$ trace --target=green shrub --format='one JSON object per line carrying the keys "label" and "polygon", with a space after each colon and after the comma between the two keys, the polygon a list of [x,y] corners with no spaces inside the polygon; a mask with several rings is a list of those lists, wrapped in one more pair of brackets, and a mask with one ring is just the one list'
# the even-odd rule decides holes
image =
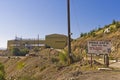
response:
{"label": "green shrub", "polygon": [[110,32],[114,32],[116,30],[112,27],[110,27]]}
{"label": "green shrub", "polygon": [[54,56],[53,58],[52,56],[51,61],[52,63],[56,63],[60,61],[56,58]]}
{"label": "green shrub", "polygon": [[73,62],[77,62],[83,59],[82,55],[81,54],[75,55],[73,53],[72,59],[73,57]]}
{"label": "green shrub", "polygon": [[19,56],[20,54],[20,56],[24,56],[29,53],[29,50],[25,48],[26,49],[21,49],[20,52]]}
{"label": "green shrub", "polygon": [[81,32],[80,37],[83,37],[84,35],[84,33],[82,33]]}
{"label": "green shrub", "polygon": [[68,62],[68,60],[67,53],[65,52],[61,53],[63,52],[59,53],[60,64],[61,63],[63,63],[64,64]]}
{"label": "green shrub", "polygon": [[29,50],[25,48],[23,49],[16,48],[12,48],[11,51],[12,55],[17,56],[24,56],[29,53]]}
{"label": "green shrub", "polygon": [[25,65],[25,63],[23,62],[18,62],[17,65],[17,69],[22,69]]}
{"label": "green shrub", "polygon": [[117,21],[116,26],[117,29],[120,28],[120,25]]}
{"label": "green shrub", "polygon": [[116,21],[114,20],[113,19],[112,24],[116,24]]}
{"label": "green shrub", "polygon": [[3,67],[2,63],[0,63],[0,80],[5,80],[5,76],[4,65]]}
{"label": "green shrub", "polygon": [[36,46],[33,50],[35,51],[33,52],[38,52],[39,50],[38,46],[37,48]]}
{"label": "green shrub", "polygon": [[87,33],[82,33],[81,32],[80,37],[84,37],[87,36]]}
{"label": "green shrub", "polygon": [[20,50],[17,48],[12,48],[11,51],[12,55],[19,56],[20,54]]}
{"label": "green shrub", "polygon": [[91,34],[94,38],[96,36],[95,32],[94,32]]}
{"label": "green shrub", "polygon": [[99,27],[98,30],[99,31],[103,29]]}
{"label": "green shrub", "polygon": [[46,66],[42,66],[40,69],[40,71],[42,71],[46,69]]}
{"label": "green shrub", "polygon": [[111,25],[105,25],[104,28],[107,28]]}

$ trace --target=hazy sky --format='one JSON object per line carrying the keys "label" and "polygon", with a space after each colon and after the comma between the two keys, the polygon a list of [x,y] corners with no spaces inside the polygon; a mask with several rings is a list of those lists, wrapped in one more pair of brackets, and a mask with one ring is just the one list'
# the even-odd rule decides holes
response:
{"label": "hazy sky", "polygon": [[[37,38],[38,33],[40,38],[45,38],[45,35],[56,33],[63,34],[67,35],[67,0],[0,0],[0,47],[7,47],[7,40],[10,40],[15,38],[15,35],[19,36],[17,37],[28,38]],[[119,20],[120,20],[120,9],[119,11],[120,5],[120,0],[71,0],[71,32],[73,33],[72,38],[78,38],[81,32],[87,32],[91,30],[99,27],[103,27],[105,25],[109,24],[114,20],[112,19]]]}

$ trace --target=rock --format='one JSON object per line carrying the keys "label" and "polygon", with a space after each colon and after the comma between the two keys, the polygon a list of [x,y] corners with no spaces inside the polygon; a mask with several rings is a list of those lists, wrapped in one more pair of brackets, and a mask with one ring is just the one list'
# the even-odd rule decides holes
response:
{"label": "rock", "polygon": [[111,71],[113,69],[107,68],[98,68],[99,71]]}
{"label": "rock", "polygon": [[72,72],[72,76],[76,77],[77,76],[82,75],[82,72],[80,71],[74,71],[76,72]]}

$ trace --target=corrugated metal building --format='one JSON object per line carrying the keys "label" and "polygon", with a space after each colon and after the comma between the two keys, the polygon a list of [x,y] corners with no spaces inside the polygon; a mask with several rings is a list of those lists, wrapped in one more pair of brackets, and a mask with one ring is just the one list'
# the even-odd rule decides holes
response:
{"label": "corrugated metal building", "polygon": [[60,49],[65,47],[67,44],[67,36],[59,34],[50,34],[52,35],[47,35],[45,39],[46,45],[52,48],[56,48]]}

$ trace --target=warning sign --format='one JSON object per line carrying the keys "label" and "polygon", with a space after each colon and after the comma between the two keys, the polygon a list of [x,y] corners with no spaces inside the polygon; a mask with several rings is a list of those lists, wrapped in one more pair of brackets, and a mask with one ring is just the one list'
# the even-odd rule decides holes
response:
{"label": "warning sign", "polygon": [[111,52],[111,41],[88,41],[88,53],[102,54],[107,54]]}

